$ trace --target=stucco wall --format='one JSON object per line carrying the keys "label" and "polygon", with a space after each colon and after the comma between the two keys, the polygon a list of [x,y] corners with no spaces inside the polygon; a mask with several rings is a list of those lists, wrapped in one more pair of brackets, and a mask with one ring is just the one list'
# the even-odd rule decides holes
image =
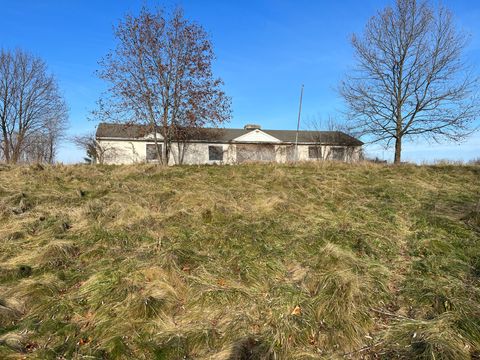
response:
{"label": "stucco wall", "polygon": [[[236,154],[236,149],[234,145],[228,144],[222,144],[194,143],[190,143],[192,144],[187,144],[187,148],[185,149],[184,154],[183,163],[192,165],[199,164],[230,164],[235,162]],[[209,151],[208,147],[211,145],[223,147],[223,161],[209,160]],[[169,164],[179,164],[179,155],[178,146],[175,142],[172,145],[170,157]]]}
{"label": "stucco wall", "polygon": [[129,164],[134,163],[145,162],[146,156],[146,142],[134,141],[122,141],[102,140],[98,141],[104,152],[104,162],[107,164]]}
{"label": "stucco wall", "polygon": [[[187,147],[184,153],[183,164],[235,164],[237,160],[236,144],[194,143],[190,143]],[[104,161],[107,164],[124,164],[141,163],[146,162],[146,144],[154,144],[153,141],[99,140],[99,142],[105,150]],[[331,159],[331,146],[318,146],[321,154],[321,159],[313,159],[309,158],[309,145],[298,145],[298,161],[314,161]],[[276,162],[283,163],[295,160],[295,149],[294,145],[274,145]],[[209,160],[208,145],[222,146],[224,152],[223,161],[213,161]],[[345,150],[346,155],[344,161],[354,162],[359,160],[361,152],[361,147],[350,147]],[[179,163],[179,158],[178,145],[173,142],[171,150],[169,162],[170,165]]]}

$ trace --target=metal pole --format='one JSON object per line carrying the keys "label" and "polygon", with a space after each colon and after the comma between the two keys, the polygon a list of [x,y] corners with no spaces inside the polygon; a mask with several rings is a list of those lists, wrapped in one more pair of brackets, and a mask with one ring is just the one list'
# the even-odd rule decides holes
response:
{"label": "metal pole", "polygon": [[302,83],[301,89],[300,100],[298,117],[296,133],[295,148],[295,161],[298,161],[298,139],[300,124],[301,114],[302,106],[302,102],[304,86]]}

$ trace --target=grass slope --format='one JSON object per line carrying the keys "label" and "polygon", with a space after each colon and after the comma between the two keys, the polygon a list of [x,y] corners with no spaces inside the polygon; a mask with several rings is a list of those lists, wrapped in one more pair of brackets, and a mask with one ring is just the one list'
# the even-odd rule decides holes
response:
{"label": "grass slope", "polygon": [[157,168],[149,165],[113,167],[105,166],[1,167],[0,172],[0,358],[77,359],[300,359],[370,358],[467,359],[480,357],[480,166],[397,166],[328,164],[291,166],[265,165]]}

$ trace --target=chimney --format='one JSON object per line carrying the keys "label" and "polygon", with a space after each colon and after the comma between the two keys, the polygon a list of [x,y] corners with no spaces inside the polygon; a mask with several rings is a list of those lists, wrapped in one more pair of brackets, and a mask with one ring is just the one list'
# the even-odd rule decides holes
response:
{"label": "chimney", "polygon": [[261,126],[257,124],[246,124],[244,127],[245,130],[254,130],[261,129]]}

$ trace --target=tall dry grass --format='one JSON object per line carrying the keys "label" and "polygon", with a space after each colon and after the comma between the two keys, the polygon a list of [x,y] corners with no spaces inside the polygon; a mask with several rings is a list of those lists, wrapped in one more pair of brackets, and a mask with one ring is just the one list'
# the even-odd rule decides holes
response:
{"label": "tall dry grass", "polygon": [[467,359],[480,355],[480,243],[478,203],[480,195],[480,167],[438,164],[434,166],[317,163],[292,165],[199,166],[164,168],[149,165],[129,166],[101,166],[1,167],[0,172],[0,358],[215,359],[322,359],[342,358]]}

